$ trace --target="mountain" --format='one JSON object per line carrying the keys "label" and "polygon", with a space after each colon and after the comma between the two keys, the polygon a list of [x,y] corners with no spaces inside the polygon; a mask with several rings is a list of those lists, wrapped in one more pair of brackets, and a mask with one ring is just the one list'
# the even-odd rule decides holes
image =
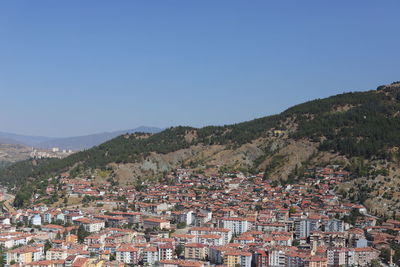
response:
{"label": "mountain", "polygon": [[0,182],[18,191],[15,204],[19,206],[27,203],[33,192],[41,194],[47,177],[68,171],[72,177],[83,175],[96,175],[97,170],[106,170],[111,173],[110,177],[121,183],[131,184],[146,179],[162,178],[163,172],[181,167],[196,168],[199,172],[218,171],[232,171],[239,170],[246,173],[264,172],[264,178],[277,181],[283,184],[295,183],[303,178],[307,168],[335,164],[345,166],[352,174],[341,186],[331,187],[347,199],[364,204],[378,212],[390,212],[400,210],[400,195],[397,190],[400,183],[399,153],[400,141],[400,82],[363,92],[352,92],[307,102],[288,109],[279,114],[231,125],[197,128],[180,126],[169,128],[155,134],[124,134],[91,149],[76,153],[64,159],[57,159],[19,162],[0,171]]}
{"label": "mountain", "polygon": [[53,139],[49,137],[39,136],[33,136],[14,134],[15,133],[0,132],[0,143],[5,144],[14,144],[18,145],[35,146],[40,143],[43,142]]}
{"label": "mountain", "polygon": [[80,150],[87,149],[100,144],[104,142],[126,133],[133,133],[137,132],[154,133],[160,132],[162,130],[159,128],[142,126],[137,128],[126,130],[100,133],[82,136],[69,137],[63,138],[59,138],[39,136],[33,136],[13,134],[13,133],[0,132],[0,144],[5,144],[22,145],[45,149],[50,149],[56,147],[63,149]]}
{"label": "mountain", "polygon": [[107,132],[89,135],[72,137],[62,138],[55,138],[44,141],[36,144],[35,146],[40,148],[49,149],[55,147],[62,149],[81,150],[90,148],[105,142],[118,136],[123,134],[130,133],[140,132],[151,133],[156,133],[161,131],[161,128],[152,127],[148,127],[142,126],[137,128],[126,130],[110,132]]}

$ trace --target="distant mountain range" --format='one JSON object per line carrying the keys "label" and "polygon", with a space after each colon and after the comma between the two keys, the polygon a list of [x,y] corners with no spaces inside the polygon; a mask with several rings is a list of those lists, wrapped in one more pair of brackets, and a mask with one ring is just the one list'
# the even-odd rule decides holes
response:
{"label": "distant mountain range", "polygon": [[57,138],[41,136],[35,136],[21,135],[12,133],[0,132],[0,144],[15,144],[29,146],[38,148],[49,149],[56,147],[63,149],[79,150],[88,149],[112,139],[120,135],[127,133],[143,132],[146,133],[159,133],[162,129],[155,127],[142,126],[132,129],[109,132],[98,133],[89,135],[60,138]]}
{"label": "distant mountain range", "polygon": [[0,143],[5,144],[15,144],[29,146],[35,146],[41,143],[42,142],[48,141],[55,138],[40,136],[33,136],[14,134],[15,133],[0,132]]}

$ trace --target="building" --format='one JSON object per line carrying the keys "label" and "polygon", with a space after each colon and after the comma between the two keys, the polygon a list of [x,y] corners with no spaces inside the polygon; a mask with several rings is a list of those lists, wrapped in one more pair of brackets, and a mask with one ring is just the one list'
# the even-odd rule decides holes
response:
{"label": "building", "polygon": [[269,256],[268,251],[262,250],[257,250],[254,254],[254,258],[255,266],[258,267],[269,267]]}
{"label": "building", "polygon": [[194,218],[193,211],[189,210],[191,211],[176,211],[172,213],[172,215],[176,222],[183,223],[187,225],[192,225],[194,222]]}
{"label": "building", "polygon": [[269,250],[269,266],[272,267],[285,267],[286,265],[286,255],[285,251],[278,249],[272,248],[274,249]]}
{"label": "building", "polygon": [[148,264],[151,266],[153,266],[159,259],[158,248],[156,247],[148,247],[143,250],[143,262]]}
{"label": "building", "polygon": [[244,267],[251,267],[252,255],[250,252],[241,251],[235,250],[237,251],[229,251],[225,252],[224,257],[224,265],[231,267],[235,267],[239,265],[239,266]]}
{"label": "building", "polygon": [[227,218],[225,217],[220,220],[220,226],[224,228],[230,229],[233,233],[234,234],[239,235],[249,230],[249,224],[247,220],[242,218],[231,217]]}
{"label": "building", "polygon": [[125,218],[129,221],[128,222],[133,224],[138,223],[141,221],[141,213],[137,212],[110,212],[109,214],[112,216],[120,216]]}
{"label": "building", "polygon": [[170,222],[166,220],[155,218],[148,218],[143,220],[143,227],[146,228],[153,228],[166,229],[170,229]]}
{"label": "building", "polygon": [[323,257],[315,256],[311,256],[305,260],[305,266],[308,267],[327,267],[327,258]]}
{"label": "building", "polygon": [[102,229],[105,228],[105,222],[100,220],[94,220],[86,218],[80,218],[75,220],[74,219],[74,224],[78,226],[82,226],[85,230],[86,231],[91,233],[98,232]]}
{"label": "building", "polygon": [[36,225],[37,226],[42,224],[42,219],[40,215],[41,214],[35,214],[31,219],[31,221],[32,225]]}
{"label": "building", "polygon": [[329,219],[331,220],[326,220],[324,223],[324,231],[327,232],[343,232],[344,230],[344,222],[340,220],[336,219]]}
{"label": "building", "polygon": [[327,262],[329,267],[335,267],[344,266],[346,263],[347,253],[347,249],[345,248],[328,248],[327,250],[327,254],[328,262]]}
{"label": "building", "polygon": [[186,243],[184,247],[184,255],[185,259],[192,259],[199,260],[203,260],[205,259],[207,255],[206,250],[207,252],[207,248],[204,244],[196,243]]}
{"label": "building", "polygon": [[19,263],[24,265],[28,263],[32,262],[33,256],[33,252],[36,251],[34,248],[26,247],[20,247],[22,248],[18,248],[11,250],[6,253],[6,262],[8,265],[12,262]]}
{"label": "building", "polygon": [[286,267],[304,267],[306,261],[308,257],[309,259],[309,254],[305,254],[296,252],[290,252],[286,253]]}
{"label": "building", "polygon": [[295,234],[297,238],[308,238],[313,230],[314,231],[315,231],[320,229],[321,225],[319,220],[317,219],[311,219],[307,218],[309,219],[303,219],[295,221]]}
{"label": "building", "polygon": [[206,235],[210,234],[217,235],[221,236],[223,240],[222,243],[223,245],[227,244],[231,241],[232,237],[232,230],[224,228],[216,228],[198,227],[194,227],[189,230],[190,235],[196,235],[194,236]]}
{"label": "building", "polygon": [[161,244],[158,246],[158,250],[159,260],[171,260],[173,257],[173,252],[174,248],[172,244],[171,243],[167,243],[165,244]]}
{"label": "building", "polygon": [[50,248],[46,253],[46,260],[63,260],[67,258],[68,254],[66,249],[52,248]]}
{"label": "building", "polygon": [[205,235],[201,235],[197,237],[197,242],[201,244],[213,246],[218,246],[223,245],[223,239],[220,235],[212,234],[207,234]]}
{"label": "building", "polygon": [[354,265],[355,266],[367,266],[373,260],[379,258],[379,254],[381,253],[377,250],[373,248],[369,247],[364,247],[360,248],[352,248],[347,250],[347,258],[346,256],[348,266]]}
{"label": "building", "polygon": [[288,230],[288,228],[286,224],[284,223],[258,223],[256,226],[256,230],[264,232],[287,232]]}
{"label": "building", "polygon": [[121,245],[116,251],[116,260],[120,262],[122,262],[126,264],[138,264],[139,260],[139,249],[134,247],[130,245]]}

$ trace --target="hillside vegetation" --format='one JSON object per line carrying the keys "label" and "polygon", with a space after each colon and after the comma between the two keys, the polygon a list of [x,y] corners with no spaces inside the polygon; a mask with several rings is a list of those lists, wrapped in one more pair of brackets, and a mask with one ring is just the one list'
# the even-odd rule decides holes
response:
{"label": "hillside vegetation", "polygon": [[145,170],[147,175],[158,175],[167,169],[171,169],[185,164],[195,168],[202,166],[213,166],[235,168],[252,173],[266,170],[266,178],[285,180],[297,175],[298,167],[305,162],[310,162],[325,155],[331,155],[328,159],[333,160],[339,157],[347,162],[356,157],[369,164],[387,162],[397,165],[398,149],[400,145],[400,83],[394,83],[371,91],[346,93],[297,105],[279,114],[231,125],[196,128],[182,126],[170,128],[156,134],[147,134],[141,133],[122,135],[91,149],[74,154],[64,159],[27,160],[19,162],[0,171],[0,182],[18,192],[15,202],[16,206],[23,205],[33,194],[43,190],[46,178],[68,171],[73,176],[97,169],[135,168],[135,175],[127,178],[133,180],[139,178]]}

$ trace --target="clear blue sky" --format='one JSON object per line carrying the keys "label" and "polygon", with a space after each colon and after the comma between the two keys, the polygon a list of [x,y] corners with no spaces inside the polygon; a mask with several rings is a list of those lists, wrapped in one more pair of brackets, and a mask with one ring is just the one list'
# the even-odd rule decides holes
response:
{"label": "clear blue sky", "polygon": [[378,85],[400,80],[400,1],[339,0],[335,1],[246,1],[222,0],[94,1],[35,1],[1,1],[0,7],[0,130],[25,134],[56,136],[69,136],[136,127],[142,125],[165,127],[175,125],[187,125],[198,126],[234,123],[280,112],[286,108],[298,103],[347,91],[375,89]]}

